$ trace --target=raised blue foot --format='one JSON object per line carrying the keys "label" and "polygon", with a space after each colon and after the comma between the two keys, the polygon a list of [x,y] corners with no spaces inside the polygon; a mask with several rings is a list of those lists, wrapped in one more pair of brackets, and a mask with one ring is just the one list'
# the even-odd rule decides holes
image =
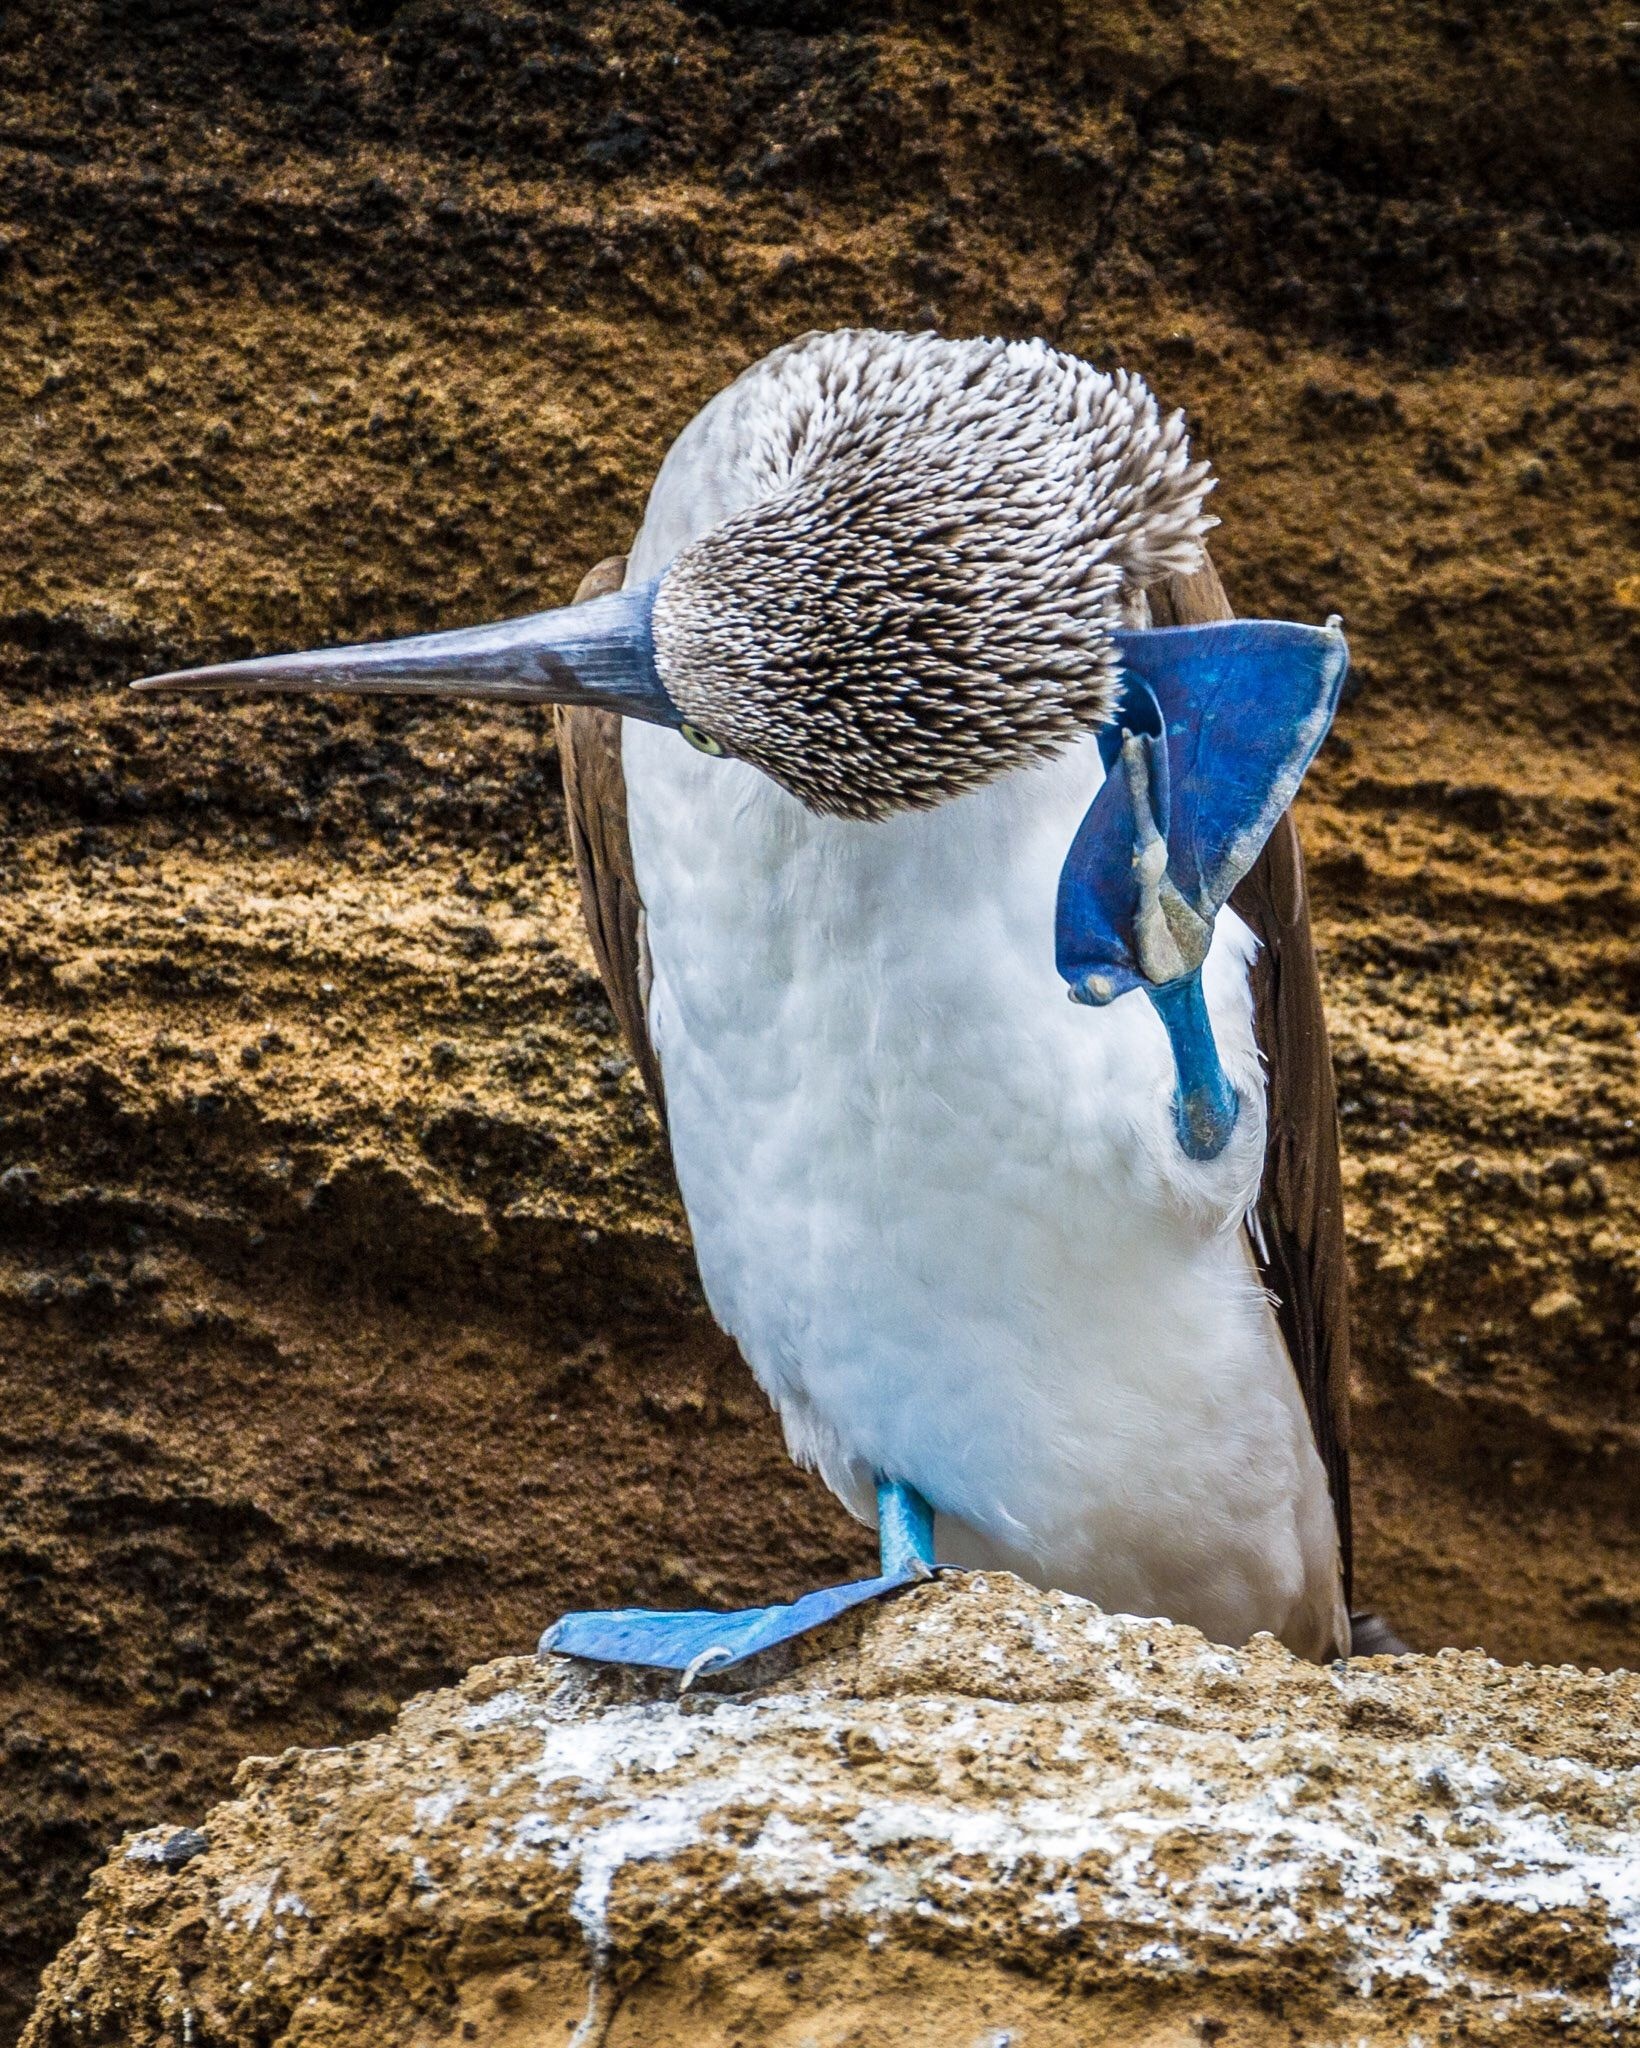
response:
{"label": "raised blue foot", "polygon": [[930,1575],[934,1567],[932,1507],[920,1493],[901,1482],[877,1480],[881,1572],[877,1577],[814,1591],[791,1603],[738,1612],[627,1610],[568,1613],[543,1634],[538,1650],[597,1661],[681,1672],[692,1678],[705,1670],[719,1671],[803,1634],[847,1611]]}
{"label": "raised blue foot", "polygon": [[1279,622],[1247,621],[1119,633],[1124,690],[1115,718],[1099,736],[1107,775],[1073,842],[1061,874],[1056,917],[1056,962],[1074,1000],[1100,1006],[1143,987],[1167,1030],[1176,1069],[1175,1120],[1182,1149],[1193,1159],[1214,1159],[1230,1141],[1238,1100],[1219,1059],[1199,978],[1218,912],[1254,861],[1293,797],[1331,722],[1348,665],[1347,647],[1336,619],[1319,629]]}

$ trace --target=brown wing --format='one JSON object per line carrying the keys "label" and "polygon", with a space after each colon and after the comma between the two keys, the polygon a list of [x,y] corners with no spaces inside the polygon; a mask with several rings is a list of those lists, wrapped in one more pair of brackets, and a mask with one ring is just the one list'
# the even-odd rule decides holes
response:
{"label": "brown wing", "polygon": [[[665,1120],[663,1087],[646,1023],[649,964],[643,908],[635,881],[628,830],[619,715],[588,708],[556,707],[555,721],[569,829],[584,918],[608,997],[657,1113]],[[620,588],[626,559],[617,555],[600,563],[585,576],[573,600],[578,603]]]}
{"label": "brown wing", "polygon": [[[1255,1259],[1276,1302],[1279,1325],[1301,1387],[1330,1486],[1340,1533],[1346,1602],[1352,1582],[1349,1466],[1349,1327],[1339,1143],[1333,1076],[1298,835],[1288,812],[1230,901],[1262,943],[1253,972],[1256,1033],[1268,1067],[1269,1140],[1252,1235]],[[1149,594],[1156,625],[1203,623],[1234,616],[1213,565],[1208,561],[1189,577],[1174,577]]]}

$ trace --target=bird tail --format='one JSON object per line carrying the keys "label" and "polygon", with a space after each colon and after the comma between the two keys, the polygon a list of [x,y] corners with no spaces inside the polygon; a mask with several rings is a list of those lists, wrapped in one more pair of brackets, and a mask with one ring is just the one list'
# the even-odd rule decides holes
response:
{"label": "bird tail", "polygon": [[1356,1657],[1381,1656],[1399,1657],[1414,1654],[1411,1646],[1404,1640],[1379,1616],[1366,1612],[1354,1612],[1350,1615],[1351,1633],[1351,1656]]}

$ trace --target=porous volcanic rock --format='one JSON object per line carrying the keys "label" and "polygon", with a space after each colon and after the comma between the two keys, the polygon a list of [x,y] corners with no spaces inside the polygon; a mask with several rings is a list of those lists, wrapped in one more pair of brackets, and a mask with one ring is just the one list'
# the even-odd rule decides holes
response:
{"label": "porous volcanic rock", "polygon": [[95,1881],[85,1924],[49,1973],[24,2048],[190,2043],[195,2048],[413,2048],[422,2043],[780,2044],[1330,2042],[1602,2043],[1635,2039],[1640,2016],[1640,1676],[1502,1665],[1477,1652],[1311,1667],[1265,1636],[1232,1653],[1182,1626],[1113,1615],[1001,1574],[930,1583],[688,1697],[669,1680],[508,1658],[409,1704],[392,1730],[352,1746],[251,1760],[201,1829],[135,1834]]}

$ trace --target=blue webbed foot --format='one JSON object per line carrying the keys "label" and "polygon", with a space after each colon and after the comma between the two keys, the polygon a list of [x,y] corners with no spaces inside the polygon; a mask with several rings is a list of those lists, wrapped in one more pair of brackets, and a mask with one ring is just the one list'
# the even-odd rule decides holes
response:
{"label": "blue webbed foot", "polygon": [[1191,1158],[1213,1159],[1228,1141],[1236,1116],[1236,1096],[1218,1060],[1199,979],[1218,911],[1250,867],[1291,801],[1331,722],[1348,665],[1347,645],[1335,619],[1321,629],[1260,620],[1117,633],[1124,692],[1115,717],[1099,736],[1107,776],[1075,837],[1061,874],[1056,917],[1056,962],[1074,1000],[1099,1005],[1144,987],[1168,1031],[1177,1069],[1176,1118],[1181,1146]]}
{"label": "blue webbed foot", "polygon": [[539,1654],[556,1653],[597,1661],[681,1672],[689,1679],[704,1670],[718,1671],[798,1637],[843,1613],[929,1576],[934,1567],[932,1509],[921,1494],[900,1482],[877,1481],[881,1560],[879,1576],[811,1592],[790,1603],[739,1612],[623,1610],[567,1614],[544,1633]]}

